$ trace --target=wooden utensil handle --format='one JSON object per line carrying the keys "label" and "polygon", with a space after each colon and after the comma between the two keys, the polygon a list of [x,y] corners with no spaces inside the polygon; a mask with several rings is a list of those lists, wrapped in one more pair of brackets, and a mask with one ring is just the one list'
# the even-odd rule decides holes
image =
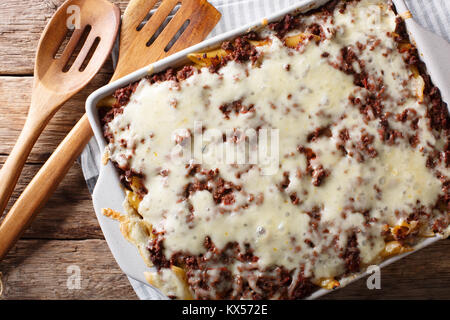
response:
{"label": "wooden utensil handle", "polygon": [[47,118],[39,117],[39,119],[29,115],[22,131],[20,134],[18,139],[6,161],[0,171],[0,215],[1,217],[8,203],[10,197],[19,178],[26,161],[34,145],[48,121]]}
{"label": "wooden utensil handle", "polygon": [[85,114],[74,127],[26,188],[8,213],[0,227],[0,257],[0,261],[20,237],[22,233],[31,222],[41,205],[45,203],[67,173],[75,160],[93,135],[87,116]]}

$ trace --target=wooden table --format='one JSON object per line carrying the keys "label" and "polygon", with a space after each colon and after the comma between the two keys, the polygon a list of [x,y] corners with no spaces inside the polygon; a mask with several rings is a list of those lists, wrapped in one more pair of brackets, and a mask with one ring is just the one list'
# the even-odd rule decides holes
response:
{"label": "wooden table", "polygon": [[[138,299],[126,277],[118,267],[107,246],[94,214],[90,195],[86,187],[79,164],[75,162],[68,175],[27,232],[0,265],[2,275],[3,291],[0,299]],[[2,0],[0,4],[0,103],[2,110],[0,117],[0,163],[4,162],[24,123],[30,99],[35,51],[39,37],[48,20],[63,0]],[[361,280],[346,288],[328,295],[325,299],[364,299],[401,298],[412,299],[427,298],[434,299],[443,298],[450,299],[450,240],[444,240],[383,270],[381,276],[381,290],[367,290],[366,280]],[[113,71],[109,60],[100,73],[87,88],[70,100],[57,114],[38,141],[29,158],[10,205],[83,113],[85,99],[93,91],[107,82]],[[80,289],[70,288],[72,283],[73,268],[80,270]],[[114,0],[124,10],[127,0]]]}

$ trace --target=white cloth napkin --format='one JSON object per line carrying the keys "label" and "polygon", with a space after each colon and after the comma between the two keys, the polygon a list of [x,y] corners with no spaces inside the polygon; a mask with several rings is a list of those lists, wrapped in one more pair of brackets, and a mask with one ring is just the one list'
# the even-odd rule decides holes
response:
{"label": "white cloth napkin", "polygon": [[[234,29],[238,27],[261,19],[282,9],[295,4],[299,0],[209,0],[222,14],[221,20],[211,33],[208,38],[213,37],[217,35]],[[413,15],[414,19],[424,27],[433,32],[450,41],[450,0],[405,0],[408,6]],[[88,145],[84,150],[79,159],[88,188],[92,195],[99,173],[101,153],[95,139],[91,139]],[[154,291],[148,286],[133,279],[129,278],[131,284],[140,299],[152,299],[157,298]]]}

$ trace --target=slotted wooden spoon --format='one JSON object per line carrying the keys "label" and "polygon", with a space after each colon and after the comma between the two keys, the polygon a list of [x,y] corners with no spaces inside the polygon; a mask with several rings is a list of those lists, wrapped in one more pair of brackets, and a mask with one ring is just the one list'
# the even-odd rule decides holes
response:
{"label": "slotted wooden spoon", "polygon": [[[120,24],[120,12],[119,8],[105,0],[69,0],[62,5],[48,23],[39,42],[35,64],[33,88],[31,102],[27,118],[23,129],[12,151],[0,171],[0,216],[2,215],[19,177],[27,158],[40,134],[60,106],[87,85],[100,69],[107,58],[113,46]],[[69,41],[61,55],[57,56],[58,50],[69,32],[72,25],[74,29]]]}
{"label": "slotted wooden spoon", "polygon": [[[220,19],[220,13],[205,0],[164,0],[146,24],[142,26],[146,16],[159,0],[131,0],[123,16],[120,37],[119,61],[111,81],[116,80],[136,70],[171,54],[200,42],[208,35]],[[40,207],[45,203],[61,181],[85,146],[93,135],[87,116],[85,114],[63,141],[26,188],[9,212],[0,227],[0,261],[31,222]],[[179,9],[172,19],[149,46],[149,41],[164,22],[169,14],[177,4],[181,4]],[[173,39],[180,29],[184,30],[174,43]]]}

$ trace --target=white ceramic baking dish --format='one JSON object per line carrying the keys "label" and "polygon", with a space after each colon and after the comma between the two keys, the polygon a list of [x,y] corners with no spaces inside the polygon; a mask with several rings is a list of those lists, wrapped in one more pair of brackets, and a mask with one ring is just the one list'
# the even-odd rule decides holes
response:
{"label": "white ceramic baking dish", "polygon": [[[145,283],[144,272],[151,270],[145,264],[137,249],[123,237],[120,231],[118,222],[104,216],[101,212],[103,208],[110,208],[120,212],[124,210],[122,205],[125,195],[120,183],[118,174],[112,164],[108,162],[107,166],[101,166],[100,175],[93,194],[94,209],[107,242],[116,260],[123,272],[132,278]],[[299,12],[304,12],[324,4],[330,0],[299,0],[297,5],[285,9],[267,18],[245,26],[233,31],[223,34],[182,51],[139,70],[121,79],[99,89],[89,96],[86,103],[86,110],[97,141],[102,151],[106,146],[100,123],[96,106],[99,100],[112,94],[115,90],[140,79],[152,73],[159,72],[169,67],[176,67],[188,62],[186,57],[188,53],[207,50],[216,47],[226,40],[234,38],[266,23],[278,20],[288,13]],[[436,85],[440,88],[444,100],[450,106],[450,64],[447,59],[450,55],[450,44],[439,37],[423,29],[412,19],[407,19],[406,23],[411,37],[416,44],[423,60],[427,65],[428,71]],[[414,252],[432,244],[441,238],[435,237],[424,240],[416,246]],[[402,0],[393,0],[399,14],[409,11]],[[388,259],[380,264],[380,268],[386,266],[404,257],[412,252]],[[363,277],[365,273],[357,274],[340,282],[345,285]],[[314,299],[331,292],[321,288],[308,298]],[[155,289],[156,295],[162,299],[167,298]]]}

